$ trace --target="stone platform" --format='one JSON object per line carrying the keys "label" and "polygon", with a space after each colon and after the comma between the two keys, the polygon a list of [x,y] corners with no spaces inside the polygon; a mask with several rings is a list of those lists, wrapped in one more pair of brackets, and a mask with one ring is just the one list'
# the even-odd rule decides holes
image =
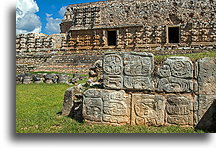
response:
{"label": "stone platform", "polygon": [[[159,126],[166,125],[177,125],[192,126],[207,129],[212,129],[215,125],[213,118],[215,114],[215,58],[205,58],[197,60],[196,62],[192,61],[187,57],[178,57],[174,56],[168,58],[160,65],[155,66],[154,61],[154,55],[149,53],[121,52],[117,53],[107,53],[103,56],[101,68],[103,77],[101,84],[102,88],[97,88],[98,84],[82,92],[80,111],[82,109],[82,116],[86,122],[116,125],[128,124],[133,125]],[[76,94],[74,91],[69,98],[69,100],[76,98]],[[63,105],[63,109],[69,105],[67,103]],[[68,97],[64,99],[68,101]]]}

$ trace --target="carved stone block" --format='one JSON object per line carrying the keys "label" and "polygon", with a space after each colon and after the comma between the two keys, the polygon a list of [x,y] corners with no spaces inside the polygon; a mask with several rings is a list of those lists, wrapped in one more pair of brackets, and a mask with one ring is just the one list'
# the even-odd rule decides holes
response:
{"label": "carved stone block", "polygon": [[123,80],[122,76],[118,75],[104,75],[103,81],[104,87],[109,88],[119,89],[123,88]]}
{"label": "carved stone block", "polygon": [[140,94],[139,94],[132,94],[132,113],[131,124],[136,125],[152,125],[156,126],[163,125],[164,123],[164,118],[165,102],[165,98],[161,95]]}
{"label": "carved stone block", "polygon": [[104,102],[103,109],[104,109],[103,112],[104,112],[103,119],[104,122],[119,123],[119,124],[124,123],[130,123],[130,98],[128,95],[127,96],[123,90],[119,91],[107,90],[105,90],[103,96],[103,104]]}
{"label": "carved stone block", "polygon": [[154,64],[153,55],[149,53],[139,53],[129,52],[125,53],[123,52],[121,53],[109,53],[105,54],[103,62],[103,74],[104,72],[103,79],[104,79],[103,83],[105,88],[114,89],[124,89],[129,90],[127,89],[138,90],[154,90],[154,84],[151,76],[154,68]]}
{"label": "carved stone block", "polygon": [[201,94],[215,94],[216,90],[215,85],[215,60],[214,58],[210,58],[206,57],[208,58],[204,58],[197,61],[196,66],[196,72],[198,84],[198,93]]}
{"label": "carved stone block", "polygon": [[135,77],[128,76],[124,76],[124,87],[127,89],[143,90],[153,90],[154,88],[153,82],[151,78],[150,77],[134,76]]}
{"label": "carved stone block", "polygon": [[159,80],[158,79],[157,88],[158,91],[173,92],[192,92],[193,90],[193,82],[192,80],[182,79],[173,77],[169,77],[167,78],[163,78]]}
{"label": "carved stone block", "polygon": [[88,121],[93,122],[97,122],[115,124],[129,124],[130,122],[130,95],[125,94],[125,91],[122,90],[118,91],[113,90],[95,89],[88,89],[88,90],[84,92],[83,109],[83,117]]}
{"label": "carved stone block", "polygon": [[154,65],[151,55],[150,57],[142,55],[143,54],[124,54],[124,74],[130,76],[143,76],[147,77],[151,76],[152,70],[153,72]]}
{"label": "carved stone block", "polygon": [[100,98],[85,98],[83,104],[84,104],[83,111],[83,117],[88,120],[97,122],[101,122],[102,120],[102,112],[103,108],[102,103],[102,99]]}
{"label": "carved stone block", "polygon": [[166,98],[166,102],[165,111],[166,117],[165,119],[166,123],[170,124],[183,125],[193,125],[193,99],[191,95],[178,95],[175,94],[171,95],[167,95]]}
{"label": "carved stone block", "polygon": [[123,67],[123,63],[122,58],[120,55],[114,54],[107,54],[109,55],[105,55],[103,61],[103,67],[104,73],[108,74],[109,75],[118,75],[122,74]]}
{"label": "carved stone block", "polygon": [[169,57],[171,58],[167,58],[159,69],[158,72],[157,88],[158,91],[173,92],[191,92],[194,90],[192,78],[193,78],[193,65],[191,60],[187,57]]}

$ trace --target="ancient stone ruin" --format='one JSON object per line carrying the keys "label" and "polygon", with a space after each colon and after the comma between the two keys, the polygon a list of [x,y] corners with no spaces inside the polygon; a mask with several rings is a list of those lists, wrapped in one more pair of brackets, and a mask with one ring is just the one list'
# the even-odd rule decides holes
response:
{"label": "ancient stone ruin", "polygon": [[203,47],[211,50],[215,45],[216,38],[215,33],[215,1],[209,0],[133,0],[113,0],[111,1],[102,1],[93,3],[89,3],[69,5],[66,10],[65,16],[60,25],[62,33],[67,33],[67,42],[70,49],[131,49],[135,50],[142,49],[147,49],[152,50],[156,48],[161,49],[170,49],[174,48],[187,49],[199,49]]}
{"label": "ancient stone ruin", "polygon": [[89,3],[77,4],[69,5],[66,10],[64,17],[60,25],[61,33],[52,35],[38,34],[21,34],[16,37],[17,65],[17,72],[40,71],[55,71],[62,72],[81,71],[86,72],[94,62],[100,58],[106,51],[123,51],[150,52],[156,54],[164,54],[187,53],[210,51],[215,50],[216,35],[215,20],[215,0],[108,0]]}
{"label": "ancient stone ruin", "polygon": [[113,52],[104,54],[102,61],[95,62],[98,64],[97,69],[102,72],[102,80],[98,83],[93,83],[88,87],[84,88],[81,84],[68,89],[65,93],[62,115],[69,116],[79,119],[83,118],[88,123],[92,123],[118,125],[126,124],[133,125],[155,126],[170,125],[193,126],[199,128],[208,129],[215,128],[215,121],[213,117],[215,114],[215,58],[204,58],[193,62],[187,57],[179,57],[175,56],[167,58],[161,65],[155,65],[153,54],[149,53],[121,52],[112,53]]}

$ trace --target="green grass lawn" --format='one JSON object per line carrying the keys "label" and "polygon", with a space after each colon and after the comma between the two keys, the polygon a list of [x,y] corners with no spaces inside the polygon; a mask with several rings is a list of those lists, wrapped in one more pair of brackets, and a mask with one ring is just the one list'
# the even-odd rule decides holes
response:
{"label": "green grass lawn", "polygon": [[195,61],[202,58],[207,57],[215,57],[216,53],[215,51],[207,51],[205,52],[197,53],[185,54],[181,54],[165,55],[156,55],[154,56],[155,62],[159,64],[163,62],[166,58],[174,56],[184,56],[188,57],[193,61]]}
{"label": "green grass lawn", "polygon": [[84,123],[80,123],[68,117],[64,117],[57,113],[61,112],[63,101],[63,96],[66,89],[71,86],[64,84],[30,84],[26,85],[22,84],[18,84],[16,87],[16,132],[19,133],[204,133],[204,131],[199,130],[197,131],[192,128],[186,127],[173,126],[167,127],[155,127],[135,126],[131,126],[127,125],[123,126],[117,126],[95,125],[88,125]]}

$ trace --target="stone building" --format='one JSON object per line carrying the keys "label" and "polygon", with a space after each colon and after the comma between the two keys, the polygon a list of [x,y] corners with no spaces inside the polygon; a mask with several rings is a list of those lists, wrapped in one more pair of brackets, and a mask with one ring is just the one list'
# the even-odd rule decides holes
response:
{"label": "stone building", "polygon": [[66,39],[66,35],[64,34],[55,34],[49,35],[41,33],[29,33],[27,34],[20,34],[16,36],[16,51],[17,53],[21,52],[40,52],[43,50],[48,49],[46,50],[52,49],[56,49],[64,47],[66,43],[65,44]]}
{"label": "stone building", "polygon": [[216,37],[215,30],[216,32],[215,23],[215,0],[106,0],[108,1],[103,1],[88,3],[69,5],[66,10],[64,18],[60,25],[61,29],[61,33],[67,33],[67,46],[71,49],[127,49],[131,50],[142,49],[189,49],[213,49],[215,46]]}

